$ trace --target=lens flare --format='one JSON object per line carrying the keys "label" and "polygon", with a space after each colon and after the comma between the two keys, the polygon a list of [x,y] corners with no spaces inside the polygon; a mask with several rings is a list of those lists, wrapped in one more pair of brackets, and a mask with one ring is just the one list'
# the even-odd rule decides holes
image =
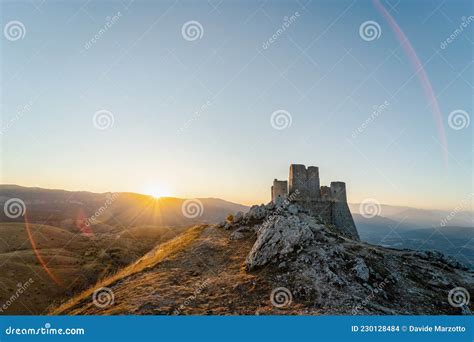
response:
{"label": "lens flare", "polygon": [[47,264],[42,257],[38,249],[32,233],[29,224],[26,213],[25,214],[25,228],[27,232],[28,237],[36,258],[43,269],[46,273],[57,285],[62,286],[63,286],[62,282],[54,275],[48,267]]}
{"label": "lens flare", "polygon": [[401,29],[395,20],[380,2],[379,0],[373,0],[374,5],[388,23],[414,68],[422,87],[435,121],[437,128],[439,138],[441,143],[444,161],[447,166],[448,163],[448,146],[441,112],[438,103],[428,76],[422,64],[408,38]]}

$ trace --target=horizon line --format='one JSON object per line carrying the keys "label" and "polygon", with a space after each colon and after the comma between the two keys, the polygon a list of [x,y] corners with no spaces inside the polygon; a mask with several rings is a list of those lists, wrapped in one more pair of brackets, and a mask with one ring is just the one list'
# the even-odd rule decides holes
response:
{"label": "horizon line", "polygon": [[[149,197],[154,197],[153,195],[147,194],[141,192],[127,191],[112,191],[98,192],[87,190],[74,190],[62,188],[49,188],[38,186],[27,186],[16,184],[8,183],[0,183],[0,187],[10,186],[23,188],[30,189],[35,189],[55,191],[60,191],[76,193],[81,192],[101,195],[106,194],[114,193],[131,194],[144,196]],[[165,196],[156,198],[156,200],[165,199],[179,199],[183,200],[192,199],[214,199],[219,200],[238,205],[244,206],[249,208],[253,205],[259,205],[267,203],[254,204],[249,205],[237,202],[231,201],[227,199],[219,197],[187,197]],[[425,210],[448,211],[451,209],[442,209],[436,208],[426,209],[418,207],[414,207],[405,205],[394,204],[380,203],[380,205],[421,210]],[[362,203],[360,202],[355,202],[347,201],[348,204],[357,205]],[[464,212],[469,212],[474,213],[474,210],[465,209]],[[382,216],[378,215],[381,217],[386,217]],[[268,203],[272,201],[268,201]]]}

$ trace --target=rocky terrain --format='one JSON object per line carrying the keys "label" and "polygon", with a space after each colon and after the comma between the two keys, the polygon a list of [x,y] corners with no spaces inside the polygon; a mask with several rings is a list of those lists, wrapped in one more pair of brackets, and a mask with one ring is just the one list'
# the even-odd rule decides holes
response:
{"label": "rocky terrain", "polygon": [[[429,314],[456,313],[448,302],[448,294],[451,289],[458,287],[466,288],[470,293],[474,288],[474,274],[458,262],[439,253],[388,249],[354,241],[336,234],[328,227],[291,204],[288,208],[274,208],[270,205],[263,209],[275,214],[266,217],[263,224],[251,226],[256,229],[257,239],[246,260],[246,268],[251,271],[269,265],[278,267],[276,278],[279,284],[289,288],[294,296],[317,307],[325,308],[329,313],[408,314]],[[461,306],[460,312],[470,313],[469,306]],[[253,208],[249,215],[253,212],[261,209]]]}
{"label": "rocky terrain", "polygon": [[[334,228],[324,224],[316,217],[311,216],[295,204],[282,203],[278,206],[273,204],[254,206],[246,213],[239,213],[218,225],[205,225],[194,227],[173,240],[160,246],[116,276],[102,281],[94,287],[54,309],[52,314],[302,314],[317,315],[340,314],[471,314],[472,307],[468,297],[474,288],[474,273],[459,263],[439,253],[389,249],[355,241],[337,234]],[[97,293],[107,290],[105,305],[97,305]]]}

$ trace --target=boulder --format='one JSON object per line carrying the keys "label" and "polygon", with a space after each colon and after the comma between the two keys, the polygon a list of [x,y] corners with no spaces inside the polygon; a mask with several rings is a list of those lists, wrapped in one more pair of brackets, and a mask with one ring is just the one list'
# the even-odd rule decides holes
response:
{"label": "boulder", "polygon": [[355,260],[355,264],[352,270],[357,278],[366,282],[370,279],[369,278],[370,273],[369,269],[362,258],[358,258]]}
{"label": "boulder", "polygon": [[271,263],[276,263],[280,261],[284,261],[290,253],[296,252],[314,238],[313,233],[307,222],[301,221],[299,217],[294,215],[289,217],[279,216],[274,216],[263,223],[258,230],[257,239],[246,260],[246,265],[249,270]]}
{"label": "boulder", "polygon": [[291,203],[288,207],[288,212],[291,214],[296,215],[298,213],[298,209],[296,205],[292,204]]}
{"label": "boulder", "polygon": [[233,222],[234,224],[238,224],[243,220],[244,216],[243,212],[239,211],[234,217]]}
{"label": "boulder", "polygon": [[243,232],[241,232],[237,230],[233,232],[232,232],[230,236],[230,239],[233,240],[238,240],[242,239],[246,237],[246,234]]}
{"label": "boulder", "polygon": [[255,205],[250,208],[250,209],[244,216],[246,220],[251,221],[255,221],[264,219],[267,215],[268,212],[265,206],[266,205]]}

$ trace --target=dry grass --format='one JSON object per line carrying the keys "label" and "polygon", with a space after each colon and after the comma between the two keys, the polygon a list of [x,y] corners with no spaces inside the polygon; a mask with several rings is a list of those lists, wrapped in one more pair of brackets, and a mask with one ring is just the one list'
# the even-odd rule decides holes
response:
{"label": "dry grass", "polygon": [[138,273],[144,271],[153,267],[168,257],[184,249],[198,237],[206,226],[197,226],[190,229],[171,240],[160,245],[131,265],[126,267],[115,274],[100,281],[97,284],[77,295],[68,301],[51,311],[51,315],[57,315],[64,314],[65,311],[73,310],[75,306],[80,304],[85,298],[90,298],[95,290],[102,287],[108,287],[119,281]]}
{"label": "dry grass", "polygon": [[[278,309],[271,305],[270,294],[274,287],[273,270],[267,269],[249,273],[244,270],[245,259],[256,239],[252,236],[238,240],[229,239],[231,232],[211,226],[194,228],[146,256],[136,264],[114,276],[98,284],[93,288],[56,309],[51,313],[67,315],[230,315],[279,314],[307,314],[306,308],[297,302],[288,309]],[[95,306],[91,298],[94,290],[103,286],[110,288],[114,297],[114,302],[104,307]]]}
{"label": "dry grass", "polygon": [[[138,260],[146,253],[155,248],[157,244],[171,240],[184,230],[184,228],[171,228],[155,226],[135,227],[116,233],[100,233],[119,229],[97,229],[98,225],[93,226],[93,236],[87,236],[81,235],[78,230],[69,230],[65,228],[32,223],[29,226],[36,249],[36,253],[29,238],[25,223],[0,223],[0,306],[8,302],[7,308],[0,309],[0,314],[20,315],[27,314],[43,314],[48,313],[52,303],[60,303],[83,291],[93,285],[100,279],[106,278]],[[27,293],[13,300],[16,294],[19,283],[24,284],[31,279],[32,284],[28,288]],[[53,281],[40,261],[39,255],[50,273],[58,282]]]}

